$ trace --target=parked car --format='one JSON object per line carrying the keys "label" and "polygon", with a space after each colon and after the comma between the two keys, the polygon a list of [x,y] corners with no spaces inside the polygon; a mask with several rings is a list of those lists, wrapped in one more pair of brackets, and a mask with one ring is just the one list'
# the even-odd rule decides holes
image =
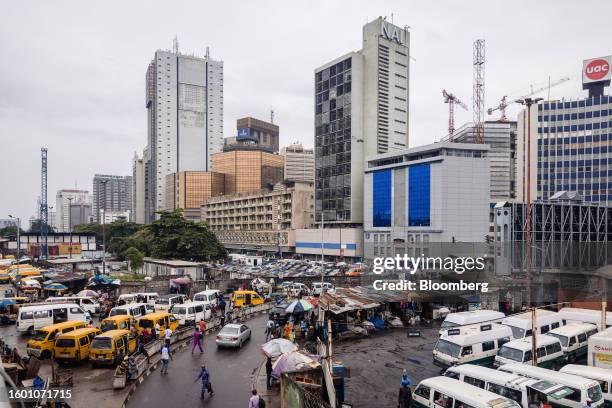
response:
{"label": "parked car", "polygon": [[251,329],[243,324],[226,324],[221,330],[216,337],[216,343],[218,347],[241,347],[246,341],[250,339],[251,335]]}

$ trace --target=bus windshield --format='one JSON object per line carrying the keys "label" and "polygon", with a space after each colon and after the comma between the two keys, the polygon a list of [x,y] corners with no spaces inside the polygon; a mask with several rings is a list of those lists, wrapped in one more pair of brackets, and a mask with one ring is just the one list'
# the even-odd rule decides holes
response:
{"label": "bus windshield", "polygon": [[552,336],[559,339],[561,343],[562,347],[567,347],[568,345],[569,340],[567,336],[564,336],[559,334],[548,332],[550,333],[546,333],[546,335]]}
{"label": "bus windshield", "polygon": [[114,308],[116,309],[111,310],[110,314],[111,318],[112,316],[121,315],[128,315],[128,313],[126,309],[120,309]]}
{"label": "bus windshield", "polygon": [[524,351],[513,348],[512,348],[505,345],[497,352],[500,357],[510,359],[519,362],[523,362],[523,352]]}
{"label": "bus windshield", "polygon": [[436,345],[435,350],[443,354],[453,357],[458,357],[461,349],[461,346],[450,342],[445,340],[438,340],[437,344]]}
{"label": "bus windshield", "polygon": [[37,341],[41,341],[46,339],[49,332],[44,330],[36,330],[36,331],[32,337],[30,338],[33,340]]}
{"label": "bus windshield", "polygon": [[93,340],[91,348],[95,349],[112,349],[112,339],[108,337],[97,337]]}
{"label": "bus windshield", "polygon": [[516,339],[520,339],[525,337],[525,330],[521,328],[509,325],[506,325],[511,328],[513,337]]}
{"label": "bus windshield", "polygon": [[460,325],[451,321],[446,321],[446,320],[441,324],[441,328],[449,328],[458,326]]}
{"label": "bus windshield", "polygon": [[117,329],[117,323],[114,321],[103,321],[101,325],[101,329],[103,332],[111,330]]}

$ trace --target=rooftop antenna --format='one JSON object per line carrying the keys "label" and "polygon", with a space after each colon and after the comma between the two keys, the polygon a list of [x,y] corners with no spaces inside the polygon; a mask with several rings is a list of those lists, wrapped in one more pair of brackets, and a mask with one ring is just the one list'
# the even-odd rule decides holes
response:
{"label": "rooftop antenna", "polygon": [[206,59],[209,59],[209,46],[207,46],[206,49]]}
{"label": "rooftop antenna", "polygon": [[393,24],[393,20],[394,16],[392,12],[390,15],[391,19],[391,24]]}
{"label": "rooftop antenna", "polygon": [[275,112],[274,109],[271,109],[270,112],[270,123],[274,124],[274,116]]}
{"label": "rooftop antenna", "polygon": [[173,40],[173,52],[178,55],[179,49],[178,39],[176,35]]}

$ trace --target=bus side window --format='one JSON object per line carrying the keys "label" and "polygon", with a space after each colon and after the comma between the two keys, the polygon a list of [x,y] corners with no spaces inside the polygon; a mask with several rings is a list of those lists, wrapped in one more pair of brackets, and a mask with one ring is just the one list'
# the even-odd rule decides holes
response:
{"label": "bus side window", "polygon": [[537,348],[537,358],[544,357],[546,356],[546,352],[545,347],[539,347],[541,348]]}
{"label": "bus side window", "polygon": [[551,324],[551,329],[555,329],[559,327],[561,325],[557,322]]}
{"label": "bus side window", "polygon": [[547,333],[550,329],[551,328],[547,325],[541,327],[540,332],[543,334]]}
{"label": "bus side window", "polygon": [[571,346],[575,344],[576,342],[576,337],[574,336],[572,336],[569,341],[569,346]]}
{"label": "bus side window", "polygon": [[79,342],[80,346],[86,346],[88,343],[88,337],[86,336],[79,338]]}
{"label": "bus side window", "polygon": [[525,336],[526,337],[528,337],[532,335],[532,330],[530,329],[526,331]]}
{"label": "bus side window", "polygon": [[453,398],[452,398],[441,393],[435,390],[434,395],[434,404],[437,406],[444,408],[452,408],[453,406]]}
{"label": "bus side window", "polygon": [[586,342],[587,340],[587,335],[584,333],[582,333],[578,335],[578,342],[581,343]]}
{"label": "bus side window", "polygon": [[422,385],[419,385],[415,391],[414,394],[429,401],[430,397],[430,388],[426,386]]}
{"label": "bus side window", "polygon": [[472,346],[466,346],[462,348],[461,356],[471,355],[473,353],[472,348]]}

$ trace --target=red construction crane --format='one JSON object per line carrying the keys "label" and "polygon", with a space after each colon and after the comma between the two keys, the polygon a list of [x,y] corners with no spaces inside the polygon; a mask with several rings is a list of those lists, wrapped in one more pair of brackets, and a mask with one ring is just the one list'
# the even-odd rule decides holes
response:
{"label": "red construction crane", "polygon": [[444,98],[444,102],[449,104],[448,135],[449,133],[448,139],[451,143],[453,140],[453,136],[455,128],[454,127],[454,105],[456,104],[463,108],[466,112],[469,108],[460,100],[453,94],[449,93],[443,89],[442,94]]}

